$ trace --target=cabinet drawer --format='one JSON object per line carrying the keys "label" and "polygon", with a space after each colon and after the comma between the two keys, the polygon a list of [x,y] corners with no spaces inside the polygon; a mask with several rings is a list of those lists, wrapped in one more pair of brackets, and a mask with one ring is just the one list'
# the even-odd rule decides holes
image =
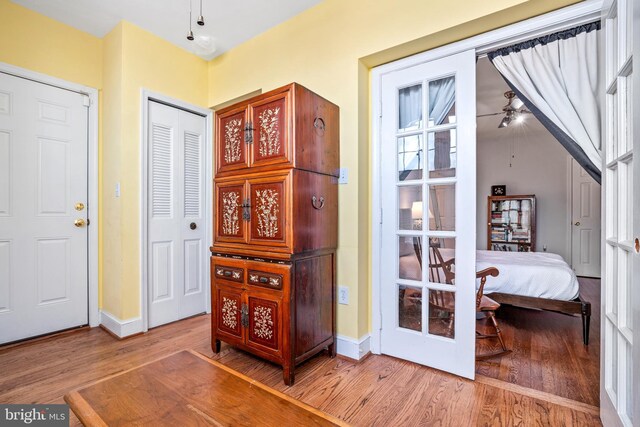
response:
{"label": "cabinet drawer", "polygon": [[270,273],[254,270],[248,270],[248,283],[251,285],[265,287],[267,288],[281,290],[283,283],[283,276],[280,274],[276,274]]}
{"label": "cabinet drawer", "polygon": [[243,284],[245,279],[245,270],[242,262],[235,262],[226,260],[222,261],[219,259],[214,257],[212,260],[212,273],[215,278]]}

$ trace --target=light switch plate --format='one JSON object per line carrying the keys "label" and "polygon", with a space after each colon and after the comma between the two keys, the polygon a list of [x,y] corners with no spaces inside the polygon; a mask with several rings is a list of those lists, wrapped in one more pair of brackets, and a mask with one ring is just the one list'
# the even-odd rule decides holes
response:
{"label": "light switch plate", "polygon": [[347,184],[348,182],[348,169],[346,168],[341,168],[340,167],[339,172],[338,184]]}
{"label": "light switch plate", "polygon": [[349,291],[348,287],[344,286],[339,286],[338,289],[338,300],[339,304],[343,304],[348,305],[349,303]]}
{"label": "light switch plate", "polygon": [[119,198],[121,194],[120,184],[118,181],[115,186],[115,197],[118,198]]}

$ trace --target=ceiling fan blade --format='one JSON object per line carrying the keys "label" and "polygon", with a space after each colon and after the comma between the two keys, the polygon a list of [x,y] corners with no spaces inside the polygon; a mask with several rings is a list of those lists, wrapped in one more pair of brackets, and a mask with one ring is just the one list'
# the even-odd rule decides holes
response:
{"label": "ceiling fan blade", "polygon": [[495,116],[500,115],[505,113],[503,112],[495,112],[497,113],[493,113],[478,115],[475,117],[479,118],[484,117]]}

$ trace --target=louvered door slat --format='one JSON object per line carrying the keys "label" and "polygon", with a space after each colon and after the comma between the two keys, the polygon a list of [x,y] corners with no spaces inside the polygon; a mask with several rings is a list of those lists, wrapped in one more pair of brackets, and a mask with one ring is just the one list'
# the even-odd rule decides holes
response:
{"label": "louvered door slat", "polygon": [[184,138],[184,213],[185,217],[200,217],[200,198],[201,190],[200,186],[201,164],[201,136],[197,134],[186,132]]}
{"label": "louvered door slat", "polygon": [[170,127],[154,123],[152,126],[151,145],[152,151],[151,159],[152,177],[152,215],[155,217],[163,217],[168,218],[172,217],[172,194],[173,190],[172,163],[172,149],[173,131]]}

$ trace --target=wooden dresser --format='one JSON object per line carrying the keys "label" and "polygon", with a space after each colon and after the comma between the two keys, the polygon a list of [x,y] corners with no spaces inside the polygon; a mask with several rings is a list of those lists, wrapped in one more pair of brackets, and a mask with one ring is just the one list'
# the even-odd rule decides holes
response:
{"label": "wooden dresser", "polygon": [[339,165],[339,107],[295,83],[239,103],[216,112],[214,222],[214,243],[211,249],[212,345],[214,352],[219,352],[221,340],[283,366],[284,384],[294,384],[294,366],[325,349],[335,357],[335,253],[337,245],[338,203],[337,177]]}

